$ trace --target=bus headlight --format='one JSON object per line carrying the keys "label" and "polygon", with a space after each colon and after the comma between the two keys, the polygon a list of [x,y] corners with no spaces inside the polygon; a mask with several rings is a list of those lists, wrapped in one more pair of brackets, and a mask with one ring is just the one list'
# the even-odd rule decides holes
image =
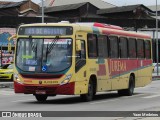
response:
{"label": "bus headlight", "polygon": [[72,74],[67,74],[69,75],[66,75],[65,79],[62,81],[60,85],[62,85],[67,84],[70,80],[72,76]]}
{"label": "bus headlight", "polygon": [[18,82],[18,83],[22,83],[21,82],[19,78],[18,74],[15,73],[14,76],[14,80]]}

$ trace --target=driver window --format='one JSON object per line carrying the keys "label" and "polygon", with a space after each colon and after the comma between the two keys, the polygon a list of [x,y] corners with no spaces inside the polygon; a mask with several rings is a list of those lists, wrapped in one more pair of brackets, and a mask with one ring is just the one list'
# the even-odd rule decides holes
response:
{"label": "driver window", "polygon": [[81,41],[81,51],[76,52],[76,61],[81,60],[82,60],[86,59],[86,55],[85,46],[85,42],[83,41]]}
{"label": "driver window", "polygon": [[81,51],[76,52],[76,68],[75,66],[76,72],[82,68],[86,63],[86,52],[85,45],[85,41],[81,40]]}

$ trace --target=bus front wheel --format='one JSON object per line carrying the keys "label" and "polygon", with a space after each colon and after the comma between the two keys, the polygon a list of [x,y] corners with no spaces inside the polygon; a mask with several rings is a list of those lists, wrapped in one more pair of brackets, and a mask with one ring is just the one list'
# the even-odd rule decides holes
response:
{"label": "bus front wheel", "polygon": [[38,102],[45,102],[48,96],[46,95],[39,95],[35,94],[35,97]]}
{"label": "bus front wheel", "polygon": [[82,100],[87,102],[92,100],[94,95],[94,85],[92,81],[90,79],[88,86],[88,92],[89,93],[80,95],[82,99]]}

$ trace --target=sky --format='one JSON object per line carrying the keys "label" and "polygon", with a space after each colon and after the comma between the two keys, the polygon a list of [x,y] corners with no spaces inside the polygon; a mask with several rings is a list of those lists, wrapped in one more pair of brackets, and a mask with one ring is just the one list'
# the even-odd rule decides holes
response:
{"label": "sky", "polygon": [[[156,1],[157,1],[158,5],[160,5],[160,0],[103,0],[104,1],[105,1],[114,5],[119,6],[133,5],[136,4],[144,4],[145,6],[156,5]],[[18,2],[23,0],[0,0],[1,1],[11,1]],[[31,0],[36,3],[39,3],[43,0]]]}

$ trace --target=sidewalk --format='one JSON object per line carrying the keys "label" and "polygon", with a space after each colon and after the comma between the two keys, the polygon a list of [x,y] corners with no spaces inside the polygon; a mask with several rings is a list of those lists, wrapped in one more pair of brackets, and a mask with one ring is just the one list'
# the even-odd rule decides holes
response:
{"label": "sidewalk", "polygon": [[152,76],[153,79],[151,80],[160,80],[160,72],[158,76],[157,73],[153,73]]}

